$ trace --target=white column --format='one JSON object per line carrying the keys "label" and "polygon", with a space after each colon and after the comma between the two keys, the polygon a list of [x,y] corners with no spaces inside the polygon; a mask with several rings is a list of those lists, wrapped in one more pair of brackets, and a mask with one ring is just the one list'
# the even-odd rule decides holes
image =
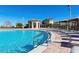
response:
{"label": "white column", "polygon": [[33,21],[32,23],[32,28],[34,28]]}
{"label": "white column", "polygon": [[38,24],[38,29],[39,27],[39,22]]}
{"label": "white column", "polygon": [[40,27],[40,22],[39,24],[39,29]]}
{"label": "white column", "polygon": [[36,28],[38,28],[38,22],[36,22]]}

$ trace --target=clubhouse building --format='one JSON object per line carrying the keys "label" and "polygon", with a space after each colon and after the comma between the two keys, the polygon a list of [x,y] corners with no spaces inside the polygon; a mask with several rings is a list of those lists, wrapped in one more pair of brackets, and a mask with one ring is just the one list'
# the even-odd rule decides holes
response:
{"label": "clubhouse building", "polygon": [[61,29],[70,30],[79,30],[79,18],[73,18],[75,19],[71,19],[62,21],[56,22],[54,23],[54,27]]}
{"label": "clubhouse building", "polygon": [[35,19],[31,19],[33,20],[28,21],[29,28],[40,28],[41,22],[41,21]]}

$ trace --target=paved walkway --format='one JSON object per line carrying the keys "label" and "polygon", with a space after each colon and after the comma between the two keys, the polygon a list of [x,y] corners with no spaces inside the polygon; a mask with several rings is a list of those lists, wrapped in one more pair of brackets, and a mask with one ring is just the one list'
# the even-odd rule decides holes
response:
{"label": "paved walkway", "polygon": [[43,53],[69,53],[70,52],[70,48],[62,47],[61,47],[59,43],[53,43],[52,45],[48,46],[46,50],[43,51]]}
{"label": "paved walkway", "polygon": [[57,42],[61,42],[61,37],[58,33],[54,33],[54,35],[52,31],[52,35],[53,34],[51,38],[53,42],[51,44],[47,46],[47,50],[46,48],[42,53],[69,53],[70,52],[70,48],[68,47],[61,46],[61,45],[62,44]]}

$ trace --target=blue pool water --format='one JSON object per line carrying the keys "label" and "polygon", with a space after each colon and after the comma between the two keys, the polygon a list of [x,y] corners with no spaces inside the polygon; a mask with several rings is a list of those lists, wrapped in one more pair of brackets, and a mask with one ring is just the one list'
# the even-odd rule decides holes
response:
{"label": "blue pool water", "polygon": [[42,44],[46,39],[47,41],[48,35],[47,33],[43,31],[33,30],[14,30],[12,31],[0,31],[0,53],[25,53],[33,49],[35,45],[39,45]]}

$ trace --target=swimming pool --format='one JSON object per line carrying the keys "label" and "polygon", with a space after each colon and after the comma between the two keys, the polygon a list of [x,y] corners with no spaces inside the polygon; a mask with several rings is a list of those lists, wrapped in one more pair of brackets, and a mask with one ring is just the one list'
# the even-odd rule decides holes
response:
{"label": "swimming pool", "polygon": [[28,52],[34,48],[34,47],[39,45],[42,44],[46,39],[47,41],[48,36],[47,32],[43,31],[35,30],[14,30],[12,31],[0,31],[0,53],[24,53]]}

